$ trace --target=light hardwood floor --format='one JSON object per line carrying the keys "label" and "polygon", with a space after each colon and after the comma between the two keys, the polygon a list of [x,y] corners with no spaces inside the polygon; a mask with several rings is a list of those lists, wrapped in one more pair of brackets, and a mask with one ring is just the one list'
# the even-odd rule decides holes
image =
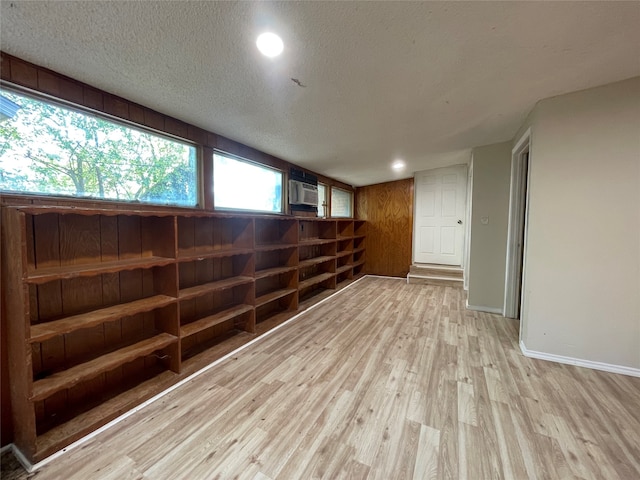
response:
{"label": "light hardwood floor", "polygon": [[408,285],[400,280],[366,277],[297,319],[74,450],[43,467],[33,479],[309,479],[313,478],[428,479],[640,479],[640,379],[525,358],[517,347],[517,321],[464,309],[464,292],[449,286]]}

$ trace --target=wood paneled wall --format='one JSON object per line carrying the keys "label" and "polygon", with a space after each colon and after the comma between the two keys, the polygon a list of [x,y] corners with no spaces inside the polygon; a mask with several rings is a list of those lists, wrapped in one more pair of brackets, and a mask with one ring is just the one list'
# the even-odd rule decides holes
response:
{"label": "wood paneled wall", "polygon": [[413,208],[414,183],[412,178],[362,187],[356,189],[356,218],[367,221],[366,256],[365,272],[371,274],[393,276],[406,276],[412,261]]}

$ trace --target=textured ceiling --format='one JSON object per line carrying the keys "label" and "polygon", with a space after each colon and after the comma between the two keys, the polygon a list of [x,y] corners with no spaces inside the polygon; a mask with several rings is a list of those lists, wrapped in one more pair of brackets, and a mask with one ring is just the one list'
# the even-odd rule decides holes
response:
{"label": "textured ceiling", "polygon": [[[354,185],[364,185],[412,175],[413,171],[467,161],[470,147],[511,139],[537,100],[640,75],[640,2],[535,3],[531,2],[264,2],[128,1],[0,1],[0,48],[4,51],[290,161]],[[266,29],[279,33],[285,42],[284,54],[273,60],[261,56],[255,47],[255,36]],[[389,165],[396,156],[405,159],[409,167],[401,174],[392,173]],[[298,79],[305,87],[297,86],[290,78]]]}

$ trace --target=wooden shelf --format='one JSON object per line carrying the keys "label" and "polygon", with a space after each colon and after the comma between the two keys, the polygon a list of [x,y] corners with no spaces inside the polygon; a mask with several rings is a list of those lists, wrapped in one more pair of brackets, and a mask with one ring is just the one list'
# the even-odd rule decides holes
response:
{"label": "wooden shelf", "polygon": [[178,255],[178,262],[183,262],[196,261],[203,260],[211,258],[219,258],[235,256],[252,254],[254,250],[252,249],[227,249],[225,250],[220,250],[208,252],[181,254]]}
{"label": "wooden shelf", "polygon": [[336,257],[330,256],[319,256],[321,257],[316,257],[299,261],[299,268],[303,268],[308,267],[322,263],[332,260]]}
{"label": "wooden shelf", "polygon": [[183,377],[188,376],[194,373],[218,359],[231,352],[239,348],[243,345],[255,339],[257,335],[243,331],[234,330],[223,335],[219,339],[219,343],[215,343],[204,350],[199,352],[194,355],[190,355],[191,351],[186,352],[188,356],[184,358],[185,351],[183,350],[183,356],[182,367],[180,375]]}
{"label": "wooden shelf", "polygon": [[96,263],[71,265],[35,269],[27,274],[26,282],[33,284],[43,284],[51,281],[69,279],[86,276],[93,276],[108,273],[112,273],[129,270],[140,269],[145,269],[172,264],[175,260],[170,258],[151,256],[146,257],[127,259]]}
{"label": "wooden shelf", "polygon": [[278,267],[270,268],[259,270],[255,272],[255,278],[256,280],[289,272],[298,269],[294,266],[286,267]]}
{"label": "wooden shelf", "polygon": [[294,288],[286,288],[282,289],[276,290],[260,296],[256,298],[255,303],[256,307],[264,305],[273,301],[287,296],[298,291]]}
{"label": "wooden shelf", "polygon": [[179,300],[185,300],[197,297],[210,292],[223,290],[250,283],[254,280],[252,277],[244,276],[237,276],[229,278],[182,289],[179,292]]}
{"label": "wooden shelf", "polygon": [[175,298],[163,295],[154,296],[130,302],[123,304],[119,304],[93,311],[31,326],[30,331],[31,335],[29,340],[31,343],[44,341],[57,336],[67,334],[77,330],[88,328],[104,323],[117,320],[121,318],[126,317],[160,308],[175,302]]}
{"label": "wooden shelf", "polygon": [[90,216],[100,215],[105,216],[126,216],[163,217],[168,217],[175,216],[175,212],[167,210],[140,210],[133,208],[136,205],[131,206],[132,208],[122,209],[104,208],[98,207],[94,208],[70,206],[58,205],[39,205],[34,204],[28,205],[13,206],[8,208],[14,208],[24,213],[35,215],[40,215],[54,213],[65,215],[68,214]]}
{"label": "wooden shelf", "polygon": [[336,239],[328,239],[317,238],[313,239],[303,239],[299,241],[299,246],[308,246],[319,245],[328,244],[336,242]]}
{"label": "wooden shelf", "polygon": [[257,252],[271,251],[276,250],[280,250],[292,248],[297,248],[298,244],[263,244],[259,245],[256,245],[255,250]]}
{"label": "wooden shelf", "polygon": [[200,319],[182,326],[180,329],[182,338],[190,336],[243,314],[253,310],[253,306],[242,304],[227,309],[212,315]]}
{"label": "wooden shelf", "polygon": [[323,273],[309,278],[299,282],[299,291],[309,287],[327,280],[335,276],[335,273]]}
{"label": "wooden shelf", "polygon": [[336,274],[340,274],[348,271],[352,269],[354,267],[350,264],[336,268]]}
{"label": "wooden shelf", "polygon": [[144,401],[169,387],[177,381],[178,374],[170,371],[165,371],[114,397],[58,426],[37,437],[37,462],[60,449],[59,445],[63,442],[69,443],[78,439],[105,424]]}
{"label": "wooden shelf", "polygon": [[[256,337],[254,331],[265,332],[298,312],[301,291],[308,307],[312,297],[328,295],[340,278],[362,275],[363,266],[366,226],[364,221],[209,212],[190,209],[139,210],[135,205],[114,208],[30,205],[18,206],[2,205],[2,284],[10,287],[2,308],[7,320],[7,340],[12,372],[11,402],[14,409],[14,439],[32,463],[42,460],[185,377],[183,372],[192,372]],[[122,372],[122,381],[102,381],[111,372]],[[123,319],[128,328],[117,329],[119,319]],[[154,358],[160,351],[169,353],[166,358]],[[359,261],[351,263],[353,252]]]}
{"label": "wooden shelf", "polygon": [[168,346],[179,339],[167,333],[162,333],[153,337],[104,355],[82,364],[77,365],[68,369],[54,374],[47,378],[34,382],[31,400],[36,401],[43,400],[57,392],[70,388],[81,382],[95,377],[100,374],[108,371]]}

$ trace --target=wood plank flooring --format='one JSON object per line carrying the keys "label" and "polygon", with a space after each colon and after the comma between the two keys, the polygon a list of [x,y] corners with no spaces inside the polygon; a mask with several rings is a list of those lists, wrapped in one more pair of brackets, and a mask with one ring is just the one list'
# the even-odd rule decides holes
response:
{"label": "wood plank flooring", "polygon": [[363,479],[640,479],[640,379],[525,358],[517,346],[517,321],[464,309],[464,291],[455,288],[429,285],[408,285],[400,280],[366,277],[321,305],[84,444],[43,467],[32,479],[251,479],[258,480],[326,478]]}

